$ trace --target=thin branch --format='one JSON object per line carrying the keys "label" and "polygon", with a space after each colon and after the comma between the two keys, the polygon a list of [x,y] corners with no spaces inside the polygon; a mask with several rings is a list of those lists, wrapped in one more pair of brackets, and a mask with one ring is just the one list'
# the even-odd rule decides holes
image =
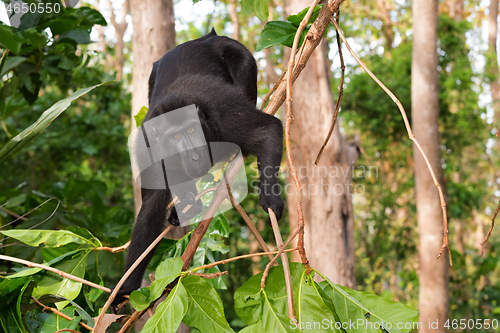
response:
{"label": "thin branch", "polygon": [[112,253],[117,253],[127,249],[130,245],[131,241],[130,241],[125,244],[119,247],[109,248],[111,247],[98,247],[93,250],[102,251],[108,251]]}
{"label": "thin branch", "polygon": [[15,262],[25,265],[29,267],[33,267],[43,269],[57,274],[62,277],[76,281],[85,284],[94,288],[102,290],[106,292],[111,293],[110,289],[105,287],[83,279],[52,267],[39,264],[17,258],[4,255],[0,255],[0,260],[4,260],[8,261]]}
{"label": "thin branch", "polygon": [[[341,102],[343,94],[343,88],[345,72],[345,66],[342,52],[340,38],[337,30],[336,35],[337,43],[339,54],[341,65],[341,78],[339,86],[339,94],[333,116],[332,123],[327,136],[319,152],[315,161],[315,163],[317,166],[321,158],[323,152],[332,134],[336,124],[337,120],[338,113],[340,109]],[[338,23],[340,13],[340,9],[337,13],[335,18]]]}
{"label": "thin branch", "polygon": [[406,113],[401,103],[391,91],[375,76],[359,58],[355,53],[347,42],[337,22],[332,17],[331,21],[340,35],[344,43],[351,54],[359,64],[391,98],[398,107],[403,118],[404,123],[410,139],[416,146],[422,155],[425,161],[435,185],[438,191],[442,210],[443,222],[443,243],[438,258],[441,256],[445,249],[448,249],[450,264],[452,267],[452,260],[448,237],[448,225],[446,208],[446,204],[442,190],[440,185],[425,152],[423,150],[412,132]]}
{"label": "thin branch", "polygon": [[[106,311],[113,301],[114,300],[123,284],[136,268],[143,260],[156,246],[171,229],[172,229],[173,225],[169,225],[149,246],[134,263],[127,271],[120,280],[109,297],[95,322],[95,327],[97,328],[100,320],[103,318]],[[96,333],[100,333],[97,330]]]}
{"label": "thin branch", "polygon": [[285,68],[279,79],[275,82],[271,89],[270,89],[263,99],[262,105],[261,106],[261,110],[265,110],[264,109],[266,106],[266,104],[272,94],[275,92],[279,85],[279,83],[283,82],[286,74],[286,68]]}
{"label": "thin branch", "polygon": [[492,218],[492,221],[490,227],[486,236],[484,240],[481,244],[481,256],[483,256],[484,252],[484,246],[488,240],[491,234],[495,224],[495,220],[498,213],[500,209],[500,199],[499,202]]}
{"label": "thin branch", "polygon": [[[58,198],[54,197],[48,199],[34,208],[28,212],[20,216],[14,213],[10,215],[17,217],[16,219],[6,224],[1,226],[0,229],[2,229],[5,227],[14,223],[20,219],[23,220],[27,220],[26,216],[38,209],[44,205],[48,202],[54,199],[58,201],[58,203],[52,214],[46,219],[39,223],[34,226],[31,227],[27,230],[29,230],[37,226],[51,218],[54,215],[61,203],[61,202]],[[9,203],[5,203],[4,205],[0,206],[0,210],[1,209],[5,211],[8,212],[3,206]],[[0,242],[6,239],[7,239],[11,237],[7,237],[5,238],[0,240]]]}
{"label": "thin branch", "polygon": [[191,273],[187,275],[194,275],[198,276],[202,278],[211,279],[217,278],[223,275],[227,275],[229,273],[226,271],[222,271],[224,272],[205,273]]}
{"label": "thin branch", "polygon": [[[37,304],[42,307],[44,311],[51,311],[55,314],[62,317],[67,320],[70,321],[74,319],[71,317],[61,312],[55,308],[52,308],[47,306],[43,304],[38,300],[34,297],[32,296],[33,301]],[[84,323],[80,321],[79,324],[85,328],[91,331],[92,331],[92,327],[91,327]]]}
{"label": "thin branch", "polygon": [[[16,220],[14,221],[21,220],[25,221],[28,219],[11,211],[1,206],[0,205],[0,210],[1,210],[16,218]],[[12,221],[11,223],[13,223]]]}
{"label": "thin branch", "polygon": [[[283,242],[277,221],[276,217],[273,211],[269,208],[268,210],[272,226],[276,241],[277,246],[281,256],[284,274],[287,295],[288,311],[288,315],[290,319],[297,323],[297,319],[294,312],[293,293],[292,287],[290,270],[287,255],[283,252],[285,248]],[[265,280],[268,272],[273,262],[273,259],[266,267],[265,271],[261,280],[261,288],[263,289],[265,286]]]}
{"label": "thin branch", "polygon": [[[241,216],[265,252],[270,252],[270,250],[260,234],[258,230],[254,225],[245,211],[241,206],[240,204],[235,202],[234,198],[231,192],[230,186],[225,176],[225,178],[226,186],[229,198],[231,203]],[[268,257],[271,262],[272,258],[274,258],[270,255]]]}
{"label": "thin branch", "polygon": [[[292,74],[295,62],[295,56],[300,37],[312,14],[319,0],[313,0],[305,16],[302,20],[295,35],[292,47],[289,61],[287,65],[286,80],[286,111],[285,134],[286,151],[289,168],[297,190],[297,207],[298,225],[300,229],[297,245],[299,248],[299,253],[302,262],[309,274],[311,270],[306,254],[304,246],[304,216],[302,206],[302,196],[303,192],[302,187],[297,175],[296,169],[293,162],[290,139],[290,129],[291,125],[294,121],[292,109]],[[292,319],[295,317],[289,317]]]}
{"label": "thin branch", "polygon": [[[322,7],[316,20],[312,24],[307,34],[302,47],[303,51],[299,52],[301,54],[293,69],[292,78],[292,83],[296,80],[306,65],[314,50],[319,44],[333,14],[337,12],[340,5],[345,0],[328,0]],[[286,98],[286,84],[284,80],[275,86],[277,86],[269,104],[266,107],[264,111],[269,114],[275,114]]]}
{"label": "thin branch", "polygon": [[[278,254],[281,252],[277,251],[271,251],[269,252],[264,252],[248,254],[238,256],[222,260],[212,263],[194,268],[188,271],[187,270],[188,274],[204,269],[212,268],[212,267],[241,259],[249,258],[258,256],[269,255]],[[297,246],[294,248],[281,251],[284,252],[290,252],[298,250]]]}
{"label": "thin branch", "polygon": [[141,311],[137,311],[131,316],[120,330],[118,333],[125,333],[130,331],[130,330],[136,322],[142,315],[148,311],[148,309],[152,308],[154,303],[152,303],[148,308]]}

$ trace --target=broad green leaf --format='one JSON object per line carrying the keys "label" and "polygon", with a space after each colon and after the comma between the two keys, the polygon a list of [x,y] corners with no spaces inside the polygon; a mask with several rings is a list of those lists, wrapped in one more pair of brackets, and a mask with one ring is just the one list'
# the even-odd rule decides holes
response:
{"label": "broad green leaf", "polygon": [[[384,298],[368,292],[355,291],[343,286],[336,285],[316,270],[329,284],[324,289],[327,295],[331,297],[337,313],[342,323],[359,322],[355,329],[349,327],[345,329],[349,333],[379,333],[381,329],[375,329],[381,325],[390,333],[408,333],[411,329],[414,323],[418,321],[418,311],[401,303],[385,300]],[[405,323],[409,323],[405,328]]]}
{"label": "broad green leaf", "polygon": [[141,332],[142,333],[176,333],[179,326],[187,311],[188,307],[187,293],[181,281],[179,281],[169,294],[166,300],[161,303],[157,308],[155,314],[149,318]]}
{"label": "broad green leaf", "polygon": [[[235,307],[235,311],[242,320],[249,325],[257,323],[262,312],[263,303],[260,285],[262,272],[251,278],[236,291],[234,295]],[[267,297],[273,302],[273,307],[283,314],[287,314],[287,307],[286,290],[284,281],[283,266],[278,266],[270,269],[265,288]],[[303,266],[295,263],[290,263],[290,267],[292,279],[292,285],[296,285],[299,281],[303,270]]]}
{"label": "broad green leaf", "polygon": [[[287,17],[287,20],[297,27],[298,27],[305,16],[310,7],[307,7],[297,14],[291,15]],[[317,5],[314,10],[308,22],[308,24],[310,24],[314,22],[317,18],[322,7],[322,5]]]}
{"label": "broad green leaf", "polygon": [[[48,294],[60,295],[73,301],[79,294],[82,287],[82,283],[72,280],[64,278],[52,272],[47,272],[39,282],[33,291],[33,296],[38,297]],[[83,252],[71,259],[54,266],[55,268],[75,276],[82,278],[85,276],[85,269],[87,265],[88,254],[89,254],[91,250]],[[63,308],[69,303],[65,301],[56,303],[56,308],[61,309]]]}
{"label": "broad green leaf", "polygon": [[[79,249],[77,250],[65,253],[53,259],[48,262],[44,262],[43,265],[50,266],[52,266],[58,263],[67,258],[71,257],[79,252],[83,251],[85,250]],[[24,269],[12,275],[9,275],[8,278],[11,279],[19,278],[20,277],[32,275],[42,271],[42,269],[40,268],[35,268],[37,267],[33,268]]]}
{"label": "broad green leaf", "polygon": [[[297,27],[291,23],[286,21],[270,21],[266,23],[266,24],[260,35],[256,48],[257,51],[276,45],[282,44],[288,47],[292,47],[294,38],[297,31]],[[300,38],[298,46],[301,45],[307,33],[305,28]]]}
{"label": "broad green leaf", "polygon": [[[0,299],[0,327],[3,328],[3,332],[8,333],[27,333],[23,323],[21,309],[21,303],[23,294],[31,280],[29,279],[18,279],[18,281],[12,282],[8,282],[8,286],[4,284],[5,281],[1,283],[0,289],[6,290],[13,288],[8,294],[4,294]],[[18,286],[14,287],[15,283]]]}
{"label": "broad green leaf", "polygon": [[24,284],[29,279],[8,279],[5,277],[0,277],[0,296],[3,296],[0,299],[5,299],[4,297]]}
{"label": "broad green leaf", "polygon": [[1,231],[0,232],[6,236],[14,238],[26,244],[34,247],[39,245],[42,243],[49,247],[57,247],[71,243],[84,244],[88,244],[94,247],[93,243],[87,239],[70,231],[64,230],[28,230],[22,229],[18,230],[14,229],[13,230]]}
{"label": "broad green leaf", "polygon": [[269,0],[242,0],[241,3],[241,9],[244,14],[252,15],[252,14],[257,16],[261,21],[265,21],[268,19],[269,13]]}
{"label": "broad green leaf", "polygon": [[224,310],[223,305],[216,290],[206,281],[200,277],[195,275],[190,275],[182,279],[182,283],[185,287],[188,298],[188,310],[183,320],[186,325],[197,328],[204,333],[234,332],[230,327],[224,315]]}
{"label": "broad green leaf", "polygon": [[321,294],[322,290],[313,280],[313,275],[307,275],[305,269],[302,269],[303,273],[299,281],[293,285],[294,289],[294,303],[296,310],[296,316],[298,320],[298,326],[304,332],[341,332],[335,326],[337,319],[333,311],[326,303]]}
{"label": "broad green leaf", "polygon": [[12,28],[0,22],[0,46],[2,46],[12,51],[12,53],[17,54],[19,53],[21,46],[24,41],[18,34],[14,33]]}
{"label": "broad green leaf", "polygon": [[25,317],[26,323],[31,333],[53,333],[61,329],[67,329],[76,330],[81,319],[81,317],[75,315],[75,307],[69,307],[60,311],[73,319],[70,321],[60,316],[53,313],[40,313],[28,312]]}
{"label": "broad green leaf", "polygon": [[246,327],[239,331],[239,333],[261,333],[263,332],[261,327],[261,323],[259,321],[259,323],[249,326]]}
{"label": "broad green leaf", "polygon": [[282,332],[286,333],[297,332],[301,332],[298,328],[287,315],[287,312],[283,313],[283,312],[277,310],[273,305],[273,300],[268,297],[265,291],[262,291],[262,302],[263,302],[261,318],[261,324],[262,332],[270,332],[277,333]]}
{"label": "broad green leaf", "polygon": [[51,122],[70,106],[71,102],[95,88],[107,83],[107,82],[79,90],[70,96],[56,103],[42,114],[38,120],[15,137],[10,140],[0,151],[0,164],[4,162],[13,155],[19,151],[35,137],[41,133],[45,129],[49,126]]}
{"label": "broad green leaf", "polygon": [[139,127],[141,126],[144,119],[147,114],[148,110],[149,109],[145,106],[144,105],[136,115],[134,115],[134,118],[136,122],[136,126]]}
{"label": "broad green leaf", "polygon": [[1,77],[11,70],[12,69],[13,69],[23,62],[27,60],[27,58],[18,56],[13,56],[15,57],[8,57],[5,61],[5,63],[2,69],[1,68],[0,77]]}
{"label": "broad green leaf", "polygon": [[163,261],[158,267],[155,274],[155,281],[153,281],[149,287],[139,289],[132,292],[129,298],[132,305],[137,311],[141,311],[147,308],[150,304],[152,302],[161,296],[166,286],[176,279],[181,273],[183,262],[180,258],[176,257],[177,258],[169,258]]}
{"label": "broad green leaf", "polygon": [[226,238],[229,237],[229,223],[225,217],[223,216],[225,215],[220,214],[214,218],[210,224],[208,229],[208,233],[212,235],[217,234],[221,236]]}

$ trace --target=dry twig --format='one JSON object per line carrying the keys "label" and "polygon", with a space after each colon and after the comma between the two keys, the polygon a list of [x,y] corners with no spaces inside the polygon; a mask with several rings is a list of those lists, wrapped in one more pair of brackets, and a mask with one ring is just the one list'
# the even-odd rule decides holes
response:
{"label": "dry twig", "polygon": [[39,268],[53,272],[64,278],[70,279],[104,291],[110,293],[111,291],[110,289],[91,282],[70,274],[49,266],[42,265],[21,259],[4,255],[0,255],[0,259],[3,260],[20,263],[29,267]]}
{"label": "dry twig", "polygon": [[[343,94],[343,88],[345,73],[345,66],[342,52],[340,39],[338,30],[336,34],[337,43],[339,54],[341,65],[341,78],[339,86],[339,94],[333,116],[332,123],[327,136],[319,152],[315,161],[316,166],[318,164],[321,158],[323,152],[332,134],[336,124],[342,98]],[[341,10],[337,11],[335,19],[338,23],[340,12]]]}
{"label": "dry twig", "polygon": [[490,227],[486,236],[484,240],[481,244],[481,256],[483,256],[484,252],[484,246],[488,240],[491,234],[495,224],[495,220],[498,213],[500,209],[500,199],[499,202],[492,218],[492,221]]}
{"label": "dry twig", "polygon": [[[245,222],[265,252],[270,252],[270,250],[260,234],[260,233],[256,227],[255,227],[247,214],[240,204],[235,202],[233,195],[232,195],[229,183],[227,182],[227,178],[224,176],[225,181],[228,194],[230,201],[233,206],[238,212]],[[272,256],[270,255],[268,256],[269,260],[272,260]]]}
{"label": "dry twig", "polygon": [[[293,320],[297,324],[297,319],[294,312],[293,293],[291,279],[290,270],[288,261],[287,254],[283,252],[285,248],[283,242],[277,221],[276,217],[273,211],[269,208],[268,210],[272,226],[276,241],[277,246],[281,256],[284,274],[286,289],[287,293],[288,313],[289,318]],[[265,280],[268,272],[274,260],[271,260],[266,267],[265,271],[261,280],[261,288],[263,289],[265,286]]]}
{"label": "dry twig", "polygon": [[[101,333],[99,325],[99,322],[103,317],[106,311],[113,301],[117,295],[121,287],[127,279],[142,261],[156,246],[165,236],[172,228],[174,226],[170,225],[149,245],[149,246],[134,263],[127,271],[120,280],[116,286],[108,299],[102,309],[98,317],[95,322],[95,326],[94,333]],[[104,327],[102,331],[104,331]]]}
{"label": "dry twig", "polygon": [[446,205],[443,193],[439,183],[430,163],[425,153],[421,147],[413,133],[405,111],[401,103],[391,91],[375,76],[359,58],[355,53],[347,42],[337,22],[332,17],[331,21],[340,35],[344,43],[351,54],[359,64],[377,83],[391,98],[398,107],[403,118],[404,123],[410,139],[416,146],[422,155],[425,161],[435,185],[438,191],[442,210],[443,222],[443,243],[438,258],[441,256],[445,249],[448,249],[450,264],[451,267],[452,261],[451,252],[449,247],[447,214],[446,209]]}
{"label": "dry twig", "polygon": [[[37,299],[36,298],[32,296],[33,301],[37,304],[42,307],[44,311],[51,311],[55,314],[62,317],[67,320],[70,321],[74,319],[71,317],[61,312],[55,308],[50,307],[43,304]],[[92,331],[92,327],[91,327],[86,324],[82,322],[79,322],[80,325],[89,330]]]}
{"label": "dry twig", "polygon": [[290,134],[290,128],[293,121],[292,102],[292,74],[294,67],[296,50],[303,30],[307,24],[319,0],[313,0],[305,16],[302,20],[295,35],[292,47],[289,61],[287,65],[286,80],[286,111],[285,134],[286,154],[287,152],[288,165],[297,190],[297,205],[298,225],[300,229],[297,245],[302,262],[307,270],[308,274],[311,272],[308,259],[305,252],[304,243],[304,218],[302,206],[302,188],[294,165],[291,151]]}
{"label": "dry twig", "polygon": [[108,251],[112,253],[117,253],[127,249],[130,245],[131,241],[130,241],[125,244],[119,247],[112,248],[110,247],[98,247],[93,250],[102,251]]}
{"label": "dry twig", "polygon": [[[221,260],[216,262],[201,266],[192,269],[186,272],[189,274],[199,270],[215,267],[215,266],[223,264],[241,259],[254,257],[258,256],[269,255],[275,255],[280,253],[280,251],[269,251],[271,252],[264,252],[248,254],[242,255],[235,257],[230,258]],[[298,250],[298,248],[297,247],[290,249],[281,251],[282,252],[290,252]]]}

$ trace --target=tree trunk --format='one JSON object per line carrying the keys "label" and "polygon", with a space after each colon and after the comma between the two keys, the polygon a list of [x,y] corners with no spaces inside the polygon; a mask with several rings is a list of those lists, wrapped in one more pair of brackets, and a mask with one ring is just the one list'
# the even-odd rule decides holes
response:
{"label": "tree trunk", "polygon": [[116,60],[115,60],[114,64],[116,72],[116,80],[121,81],[123,76],[124,54],[124,35],[126,31],[128,25],[126,21],[126,15],[129,10],[129,4],[128,0],[125,0],[123,6],[121,14],[121,18],[120,22],[117,22],[116,17],[113,6],[111,0],[108,0],[108,6],[111,13],[111,22],[115,30],[116,42],[114,46]]}
{"label": "tree trunk", "polygon": [[[331,76],[327,54],[327,44],[322,44],[314,52],[302,73],[293,86],[293,111],[295,122],[291,128],[292,155],[304,191],[303,204],[305,223],[305,242],[306,252],[312,266],[319,269],[334,282],[353,288],[355,284],[354,267],[354,248],[351,176],[354,163],[358,156],[358,147],[347,143],[340,133],[338,123],[318,165],[314,165],[315,158],[329,130],[335,106],[329,81]],[[291,231],[297,228],[296,193],[291,176],[289,174],[286,189],[290,217]],[[309,5],[308,0],[285,0],[285,15],[296,14]],[[297,261],[297,257],[292,258]]]}
{"label": "tree trunk", "polygon": [[[448,2],[449,12],[449,16],[454,19],[459,20],[465,19],[464,18],[464,0],[449,0]],[[497,8],[498,6],[498,1],[497,3]]]}
{"label": "tree trunk", "polygon": [[[129,0],[134,29],[132,41],[133,45],[133,71],[132,75],[133,83],[132,106],[132,128],[133,130],[136,126],[133,116],[138,113],[142,106],[148,106],[148,82],[153,63],[169,50],[175,47],[175,25],[173,4],[172,0],[157,0],[153,1]],[[134,183],[134,199],[135,215],[137,216],[141,206],[141,199],[140,188]],[[179,238],[185,233],[186,229],[174,228],[172,232],[167,235],[168,237]],[[136,324],[135,329],[138,333],[149,316],[144,315],[145,320]],[[186,325],[182,324],[177,332],[188,333],[189,329]]]}
{"label": "tree trunk", "polygon": [[[440,260],[435,259],[441,249],[443,235],[442,214],[438,192],[434,184],[425,162],[418,149],[414,147],[417,216],[419,232],[420,269],[420,287],[419,298],[420,316],[419,320],[423,326],[421,332],[447,332],[443,325],[448,318],[448,261],[445,254]],[[414,133],[427,156],[444,192],[442,170],[440,159],[439,126],[439,94],[437,65],[438,61],[437,54],[437,0],[413,0],[413,24],[412,85],[412,122]],[[429,321],[433,323],[439,320],[439,326],[438,330],[429,328]]]}
{"label": "tree trunk", "polygon": [[490,83],[490,87],[492,98],[493,107],[495,114],[495,119],[498,125],[500,122],[500,86],[498,82],[498,73],[497,50],[497,37],[498,25],[497,21],[499,1],[497,0],[491,0],[490,2],[488,18],[488,28],[489,32],[488,43],[489,47],[488,54],[488,70],[489,74],[492,78]]}

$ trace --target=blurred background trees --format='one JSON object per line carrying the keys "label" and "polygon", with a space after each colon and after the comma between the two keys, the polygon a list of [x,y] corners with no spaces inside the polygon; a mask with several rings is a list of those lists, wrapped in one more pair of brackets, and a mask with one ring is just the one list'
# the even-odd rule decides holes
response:
{"label": "blurred background trees", "polygon": [[[32,227],[45,220],[56,208],[57,200],[49,201],[22,220],[9,223],[53,197],[62,200],[56,214],[35,228],[52,229],[82,225],[110,246],[121,246],[130,239],[134,218],[134,193],[127,149],[127,138],[134,123],[130,117],[146,104],[146,83],[152,63],[174,45],[204,35],[214,27],[218,34],[237,38],[253,52],[259,66],[259,96],[263,97],[284,70],[285,48],[280,45],[256,52],[256,44],[264,23],[241,9],[242,3],[235,1],[173,1],[175,25],[167,1],[154,1],[155,8],[142,8],[146,2],[131,0],[83,1],[84,18],[51,32],[26,30],[15,45],[0,45],[11,49],[8,66],[3,66],[0,92],[0,147],[33,122],[52,104],[81,88],[116,79],[120,81],[97,88],[78,100],[35,140],[0,167],[0,221],[2,229]],[[356,64],[344,48],[346,75],[342,105],[337,130],[322,157],[321,165],[331,165],[340,161],[350,163],[348,142],[356,142],[360,150],[359,159],[347,178],[352,177],[352,196],[312,198],[307,219],[306,251],[320,265],[331,268],[330,279],[419,308],[420,277],[424,270],[419,251],[438,252],[421,246],[417,224],[417,201],[415,185],[420,169],[415,171],[414,153],[396,105]],[[454,319],[500,318],[500,232],[495,229],[481,258],[480,247],[500,195],[500,156],[495,135],[499,122],[497,40],[498,1],[442,1],[437,3],[437,66],[439,121],[435,125],[439,133],[439,158],[435,164],[442,174],[448,210],[453,267],[449,269],[449,318]],[[423,100],[412,100],[412,61],[415,18],[411,1],[344,1],[341,7],[341,26],[348,40],[366,64],[398,97],[415,125],[425,125],[411,116],[425,105]],[[338,96],[340,65],[334,30],[330,27],[321,50],[319,47],[294,90],[294,110],[297,122],[291,127],[297,165],[312,165],[331,121],[332,103]],[[224,265],[230,274],[223,278],[225,289],[219,290],[229,323],[237,330],[245,326],[235,313],[232,305],[234,292],[249,276],[263,268],[267,259],[246,259]],[[237,213],[230,211],[224,214],[230,226],[228,238],[220,238],[227,250],[217,258],[259,251],[259,246]],[[272,232],[266,222],[268,216],[260,208],[255,186],[257,177],[254,159],[248,159],[246,166],[250,187],[243,206],[264,236],[273,245]],[[125,255],[99,252],[98,256],[104,285],[112,286],[122,274]],[[11,239],[1,239],[0,253],[35,261],[43,256],[41,251],[17,244]],[[283,19],[308,6],[306,2],[271,1],[269,20]],[[288,203],[291,219],[286,214],[280,226],[285,234],[291,229],[287,222],[294,221],[295,200],[292,191]],[[12,264],[0,261],[0,271],[8,272]],[[100,297],[93,305],[97,310],[106,300]],[[86,31],[86,35],[64,34],[74,30]],[[448,258],[442,257],[437,264],[446,266]],[[285,171],[280,184],[287,185]],[[332,179],[345,184],[348,179]]]}

